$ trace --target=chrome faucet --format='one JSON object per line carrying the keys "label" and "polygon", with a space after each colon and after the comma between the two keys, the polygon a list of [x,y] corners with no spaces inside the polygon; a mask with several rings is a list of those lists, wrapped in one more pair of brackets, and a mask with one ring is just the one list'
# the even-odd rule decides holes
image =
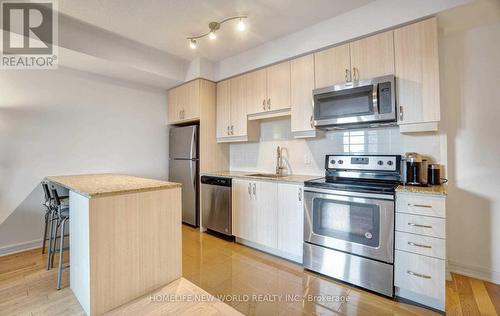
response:
{"label": "chrome faucet", "polygon": [[282,147],[281,149],[278,145],[277,150],[277,154],[276,169],[276,173],[277,175],[281,175],[284,169],[285,169],[283,165],[282,152]]}

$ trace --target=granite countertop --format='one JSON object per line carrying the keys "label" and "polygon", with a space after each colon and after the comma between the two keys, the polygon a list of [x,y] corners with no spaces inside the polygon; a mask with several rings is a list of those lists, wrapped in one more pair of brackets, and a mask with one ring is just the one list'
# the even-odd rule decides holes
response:
{"label": "granite countertop", "polygon": [[427,187],[413,186],[404,185],[400,185],[396,188],[396,192],[418,193],[422,194],[443,195],[447,195],[446,186],[447,185],[436,185]]}
{"label": "granite countertop", "polygon": [[215,176],[233,178],[242,178],[262,180],[266,180],[280,182],[299,183],[303,183],[306,181],[319,178],[323,176],[303,175],[285,175],[278,177],[264,177],[254,176],[253,174],[263,173],[268,174],[267,172],[235,171],[217,171],[213,172],[205,172],[200,175]]}
{"label": "granite countertop", "polygon": [[85,174],[81,175],[49,176],[45,178],[47,180],[64,187],[70,190],[90,198],[97,197],[130,193],[139,192],[158,190],[181,187],[179,183],[156,180],[125,175],[113,174]]}

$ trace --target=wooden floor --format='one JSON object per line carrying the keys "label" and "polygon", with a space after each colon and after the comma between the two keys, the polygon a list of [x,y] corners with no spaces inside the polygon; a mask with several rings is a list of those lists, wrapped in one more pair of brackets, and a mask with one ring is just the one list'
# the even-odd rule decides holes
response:
{"label": "wooden floor", "polygon": [[[423,308],[391,300],[303,270],[300,265],[200,232],[193,228],[183,227],[183,274],[185,278],[211,294],[216,296],[246,315],[436,315],[438,314]],[[69,278],[69,269],[64,270],[63,289],[59,291],[55,289],[57,273],[56,269],[48,271],[45,268],[46,257],[41,255],[40,248],[17,254],[0,257],[0,315],[83,315],[83,311],[68,286]],[[447,282],[447,315],[500,315],[500,286],[459,275],[453,273],[453,281]],[[331,299],[322,301],[304,300],[301,297],[320,298],[325,296]],[[135,308],[135,315],[142,314]],[[164,315],[169,313],[163,312],[155,314]]]}

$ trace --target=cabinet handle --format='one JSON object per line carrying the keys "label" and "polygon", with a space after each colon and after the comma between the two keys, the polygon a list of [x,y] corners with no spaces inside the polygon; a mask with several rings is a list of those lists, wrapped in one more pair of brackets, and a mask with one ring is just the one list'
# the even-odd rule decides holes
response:
{"label": "cabinet handle", "polygon": [[231,125],[231,135],[234,135],[234,127],[235,126]]}
{"label": "cabinet handle", "polygon": [[432,208],[432,206],[419,204],[412,204],[408,203],[409,208],[410,207],[414,207],[427,208]]}
{"label": "cabinet handle", "polygon": [[256,185],[257,184],[253,183],[253,194],[255,198],[256,196]]}
{"label": "cabinet handle", "polygon": [[349,82],[350,80],[350,73],[349,69],[345,69],[345,82]]}
{"label": "cabinet handle", "polygon": [[399,120],[402,121],[403,121],[404,116],[403,115],[403,107],[401,104],[399,107]]}
{"label": "cabinet handle", "polygon": [[298,195],[298,201],[301,202],[302,200],[302,188],[299,188]]}
{"label": "cabinet handle", "polygon": [[415,223],[408,223],[409,226],[411,226],[423,228],[432,228],[432,226],[428,225],[417,224]]}
{"label": "cabinet handle", "polygon": [[248,194],[251,195],[251,183],[248,183]]}
{"label": "cabinet handle", "polygon": [[417,244],[419,243],[408,242],[408,245],[418,247],[431,249],[433,247],[429,245]]}
{"label": "cabinet handle", "polygon": [[313,117],[313,115],[311,115],[310,118],[310,124],[311,128],[314,128]]}
{"label": "cabinet handle", "polygon": [[426,279],[431,279],[431,276],[426,275],[418,273],[412,272],[414,271],[407,270],[407,273],[410,275]]}
{"label": "cabinet handle", "polygon": [[271,108],[271,102],[269,97],[267,101],[267,107],[269,111]]}
{"label": "cabinet handle", "polygon": [[353,67],[353,81],[358,81],[359,79],[359,72],[357,68],[355,67]]}
{"label": "cabinet handle", "polygon": [[263,110],[266,110],[266,101],[267,100],[263,99],[262,106],[263,106]]}
{"label": "cabinet handle", "polygon": [[228,124],[227,129],[227,135],[230,135],[230,128]]}

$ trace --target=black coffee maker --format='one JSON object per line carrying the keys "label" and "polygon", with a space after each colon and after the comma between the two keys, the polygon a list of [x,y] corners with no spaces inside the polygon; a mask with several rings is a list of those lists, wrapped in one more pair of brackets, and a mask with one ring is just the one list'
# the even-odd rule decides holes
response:
{"label": "black coffee maker", "polygon": [[420,154],[413,152],[409,152],[405,154],[404,162],[404,169],[405,183],[406,185],[423,186],[427,186],[427,160],[423,158]]}

